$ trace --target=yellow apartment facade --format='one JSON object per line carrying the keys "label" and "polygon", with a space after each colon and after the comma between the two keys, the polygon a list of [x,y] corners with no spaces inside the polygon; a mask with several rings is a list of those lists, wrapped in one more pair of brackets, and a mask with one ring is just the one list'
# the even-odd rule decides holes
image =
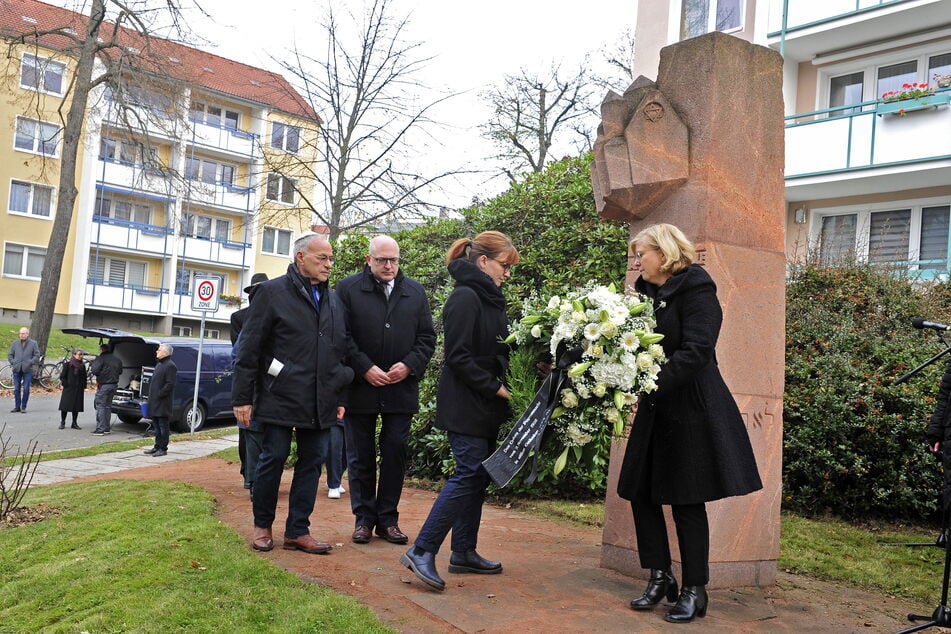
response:
{"label": "yellow apartment facade", "polygon": [[[282,76],[163,39],[157,47],[166,76],[153,76],[131,97],[115,100],[108,89],[97,88],[88,100],[84,140],[78,157],[77,194],[55,310],[54,327],[104,326],[127,330],[198,336],[202,313],[191,309],[194,277],[210,275],[221,278],[219,310],[206,316],[206,336],[228,338],[230,316],[246,299],[242,292],[254,273],[262,272],[273,278],[285,273],[294,239],[312,226],[312,214],[301,201],[313,199],[314,180],[293,166],[315,161],[319,116]],[[59,110],[67,110],[69,81],[76,63],[52,42],[11,47],[1,89],[8,96],[0,104],[0,183],[2,255],[0,282],[0,322],[29,323],[35,304],[56,205],[62,125]],[[33,0],[5,0],[0,7],[0,36],[73,24],[77,14]]]}

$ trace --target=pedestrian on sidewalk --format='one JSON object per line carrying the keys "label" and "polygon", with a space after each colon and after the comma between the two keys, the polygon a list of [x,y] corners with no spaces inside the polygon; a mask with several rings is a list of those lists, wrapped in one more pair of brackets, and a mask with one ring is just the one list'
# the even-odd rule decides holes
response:
{"label": "pedestrian on sidewalk", "polygon": [[100,353],[93,361],[89,370],[97,377],[97,390],[94,401],[96,412],[96,427],[93,434],[99,436],[111,434],[112,403],[123,368],[122,361],[113,354],[108,344],[104,343],[100,345]]}
{"label": "pedestrian on sidewalk", "polygon": [[264,436],[253,493],[254,528],[251,548],[266,552],[273,548],[272,524],[275,518],[279,486],[294,435],[297,443],[297,460],[290,489],[283,548],[317,554],[330,553],[331,544],[317,541],[309,534],[310,518],[315,503],[320,465],[325,462],[325,449],[331,426],[345,414],[345,391],[354,376],[352,370],[343,363],[348,347],[343,307],[327,283],[334,262],[332,245],[324,234],[308,233],[295,240],[292,261],[285,275],[260,284],[240,336],[240,342],[234,369],[232,400],[235,417],[240,425],[247,427],[252,418],[263,425]]}
{"label": "pedestrian on sidewalk", "polygon": [[159,457],[167,455],[170,432],[169,419],[172,412],[172,399],[176,382],[178,368],[171,358],[174,350],[172,345],[165,343],[161,343],[156,352],[157,362],[151,379],[148,400],[148,414],[152,421],[156,432],[154,446],[143,453],[155,457]]}
{"label": "pedestrian on sidewalk", "polygon": [[71,413],[72,419],[71,429],[81,429],[78,425],[78,413],[84,411],[84,405],[85,389],[87,385],[87,372],[83,361],[84,353],[81,349],[73,348],[69,361],[65,364],[59,378],[62,391],[59,406],[61,422],[58,429],[65,429],[66,418],[67,412]]}
{"label": "pedestrian on sidewalk", "polygon": [[447,252],[448,271],[457,282],[445,304],[443,314],[445,358],[438,385],[435,427],[446,430],[456,464],[455,471],[439,494],[413,546],[401,558],[401,562],[426,584],[438,590],[446,588],[435,567],[435,557],[450,530],[452,534],[449,573],[497,574],[503,572],[501,563],[485,559],[476,551],[483,504],[490,477],[481,463],[495,451],[500,425],[510,417],[509,391],[504,383],[508,367],[508,346],[502,342],[508,331],[506,300],[500,288],[521,256],[506,235],[496,231],[484,231],[471,240],[464,238],[456,240]]}
{"label": "pedestrian on sidewalk", "polygon": [[[350,391],[345,425],[351,505],[356,521],[351,541],[361,544],[370,542],[373,532],[390,543],[405,544],[409,539],[398,526],[398,507],[404,481],[410,429],[413,416],[419,409],[419,383],[434,352],[436,339],[429,302],[423,286],[400,272],[400,249],[397,241],[385,234],[371,238],[363,270],[342,280],[337,286],[337,293],[346,308],[348,330],[354,344],[348,358],[355,375]],[[379,419],[379,475],[377,464],[377,424]],[[328,474],[328,487],[339,481]],[[339,491],[330,490],[330,495],[339,497]]]}
{"label": "pedestrian on sidewalk", "polygon": [[34,367],[40,360],[40,352],[37,342],[29,337],[30,331],[28,327],[20,327],[18,339],[12,342],[8,354],[8,361],[11,366],[14,385],[14,407],[10,413],[26,412],[29,399]]}

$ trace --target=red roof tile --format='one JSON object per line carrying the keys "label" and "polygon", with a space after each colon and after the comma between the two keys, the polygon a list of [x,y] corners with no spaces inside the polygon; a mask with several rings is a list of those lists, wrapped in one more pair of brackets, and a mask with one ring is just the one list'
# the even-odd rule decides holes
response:
{"label": "red roof tile", "polygon": [[[281,75],[219,56],[176,42],[155,37],[145,40],[130,29],[121,29],[118,39],[126,46],[149,47],[152,53],[151,63],[158,73],[175,78],[205,89],[267,106],[286,113],[315,120],[320,118],[302,96]],[[33,0],[0,0],[0,37],[18,37],[32,32],[68,28],[80,33],[84,30],[85,16],[72,11]],[[76,44],[66,36],[51,34],[39,38],[42,45],[65,51]],[[103,39],[110,34],[109,30],[104,32]]]}

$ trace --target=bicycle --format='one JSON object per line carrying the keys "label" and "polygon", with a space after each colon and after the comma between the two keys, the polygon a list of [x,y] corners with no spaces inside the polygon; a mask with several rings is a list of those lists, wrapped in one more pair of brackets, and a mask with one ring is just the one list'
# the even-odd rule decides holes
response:
{"label": "bicycle", "polygon": [[[54,390],[60,387],[61,382],[60,377],[65,366],[69,361],[72,355],[72,349],[66,346],[60,346],[60,348],[64,350],[65,354],[64,358],[55,363],[42,364],[42,358],[40,364],[42,365],[37,376],[41,386],[49,390]],[[95,386],[96,380],[90,370],[91,366],[91,361],[96,357],[88,358],[85,355],[83,361],[86,370],[87,380],[87,387]]]}
{"label": "bicycle", "polygon": [[[14,385],[13,372],[11,364],[5,364],[0,367],[0,388],[13,390]],[[40,376],[43,370],[43,356],[41,356],[38,362],[34,366],[33,381],[40,382]]]}

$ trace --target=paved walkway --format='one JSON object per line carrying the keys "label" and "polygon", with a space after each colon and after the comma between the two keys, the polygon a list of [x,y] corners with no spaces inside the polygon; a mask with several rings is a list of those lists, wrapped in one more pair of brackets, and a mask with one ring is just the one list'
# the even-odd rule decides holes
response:
{"label": "paved walkway", "polygon": [[[503,575],[452,575],[446,571],[448,552],[439,553],[437,564],[448,584],[443,594],[429,589],[398,563],[405,548],[374,538],[370,544],[356,545],[349,540],[354,524],[347,493],[339,500],[327,500],[325,483],[321,482],[310,531],[317,539],[335,544],[331,555],[315,556],[280,548],[289,477],[283,480],[275,527],[276,549],[260,556],[308,581],[325,585],[370,607],[382,622],[398,631],[417,633],[472,632],[509,633],[560,632],[775,632],[896,632],[912,625],[905,618],[909,612],[930,614],[935,607],[918,605],[878,593],[869,593],[779,571],[775,587],[711,590],[708,616],[686,626],[665,623],[662,609],[633,613],[626,604],[643,590],[645,582],[600,567],[600,529],[544,520],[498,506],[485,505],[479,548],[485,556],[504,562]],[[75,478],[107,478],[180,480],[204,487],[216,500],[216,517],[250,542],[252,522],[248,492],[243,488],[237,465],[205,456],[236,444],[237,435],[211,440],[173,442],[167,457],[149,458],[139,449],[105,455],[41,463],[33,484],[51,484]],[[431,491],[406,488],[401,503],[400,527],[412,536],[417,533],[436,497]],[[922,570],[922,574],[934,575],[936,600],[940,587],[940,570]]]}

